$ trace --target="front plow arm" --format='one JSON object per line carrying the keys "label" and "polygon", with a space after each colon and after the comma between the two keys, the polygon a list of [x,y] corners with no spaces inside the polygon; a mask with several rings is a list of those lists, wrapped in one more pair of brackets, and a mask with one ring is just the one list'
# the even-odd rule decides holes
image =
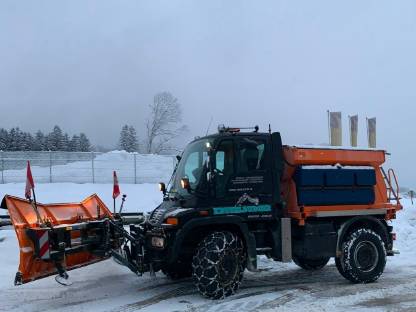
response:
{"label": "front plow arm", "polygon": [[85,266],[106,259],[111,256],[112,250],[118,249],[122,243],[122,239],[118,233],[114,232],[114,220],[112,214],[98,196],[94,194],[79,203],[36,205],[32,202],[19,198],[6,195],[1,203],[1,207],[7,209],[18,239],[20,251],[20,262],[18,271],[16,275],[15,284],[18,285],[56,274],[66,276],[66,271]]}

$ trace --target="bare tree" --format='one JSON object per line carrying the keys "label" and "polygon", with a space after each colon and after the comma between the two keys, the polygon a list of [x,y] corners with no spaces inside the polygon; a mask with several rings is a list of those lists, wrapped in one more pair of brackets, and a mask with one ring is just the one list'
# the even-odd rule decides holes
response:
{"label": "bare tree", "polygon": [[146,148],[148,153],[154,153],[159,154],[171,150],[176,150],[172,146],[171,142],[186,130],[186,126],[180,126],[182,119],[182,113],[180,105],[177,99],[169,92],[162,92],[155,95],[154,98],[153,104],[150,105],[151,112],[146,124],[147,128],[147,137]]}

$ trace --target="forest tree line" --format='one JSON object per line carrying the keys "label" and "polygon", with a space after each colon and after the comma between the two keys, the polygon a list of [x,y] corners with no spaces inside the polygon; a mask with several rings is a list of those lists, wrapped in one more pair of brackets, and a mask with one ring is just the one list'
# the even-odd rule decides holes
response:
{"label": "forest tree line", "polygon": [[0,127],[0,150],[5,151],[57,151],[80,152],[87,152],[91,151],[91,144],[86,134],[82,133],[70,137],[67,132],[65,134],[57,124],[50,133],[45,134],[40,130],[33,134],[31,133],[22,131],[19,127],[13,128],[9,130]]}

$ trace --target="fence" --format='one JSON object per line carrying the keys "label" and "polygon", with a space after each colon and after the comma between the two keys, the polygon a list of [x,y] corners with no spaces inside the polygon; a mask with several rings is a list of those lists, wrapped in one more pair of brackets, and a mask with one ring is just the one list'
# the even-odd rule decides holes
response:
{"label": "fence", "polygon": [[175,157],[171,156],[137,154],[139,153],[115,152],[101,153],[95,152],[8,152],[0,151],[0,168],[1,172],[0,183],[26,182],[26,164],[28,160],[30,161],[33,175],[36,182],[43,183],[71,182],[80,183],[111,183],[113,178],[112,174],[113,170],[117,171],[120,182],[125,183],[155,183],[161,181],[168,181],[176,162]]}

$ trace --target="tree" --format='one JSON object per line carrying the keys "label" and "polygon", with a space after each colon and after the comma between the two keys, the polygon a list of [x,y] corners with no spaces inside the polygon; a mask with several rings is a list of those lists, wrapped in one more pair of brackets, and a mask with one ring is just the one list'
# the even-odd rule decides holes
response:
{"label": "tree", "polygon": [[64,146],[63,142],[64,138],[63,133],[59,126],[55,125],[51,133],[48,134],[47,141],[47,146],[48,150],[53,151],[62,151]]}
{"label": "tree", "polygon": [[125,125],[124,125],[120,133],[119,146],[119,148],[128,152],[137,152],[138,150],[138,143],[137,134],[135,129],[133,126]]}
{"label": "tree", "polygon": [[120,134],[119,145],[119,149],[123,150],[128,151],[129,147],[129,127],[128,125],[124,125],[121,130]]}
{"label": "tree", "polygon": [[7,130],[2,128],[0,130],[0,150],[5,151],[7,151],[9,147],[9,134]]}
{"label": "tree", "polygon": [[23,135],[21,130],[17,127],[11,129],[9,135],[9,150],[12,151],[20,151],[22,148],[23,142],[22,144],[23,139]]}
{"label": "tree", "polygon": [[182,119],[182,114],[181,107],[177,99],[169,92],[162,92],[155,95],[153,103],[150,107],[151,112],[146,124],[147,130],[147,137],[146,148],[148,153],[154,153],[158,154],[172,149],[171,142],[186,130],[186,126],[179,126]]}
{"label": "tree", "polygon": [[138,142],[137,133],[134,127],[133,126],[129,126],[128,130],[129,148],[129,152],[137,152],[138,150]]}
{"label": "tree", "polygon": [[73,152],[80,151],[80,137],[77,135],[73,135],[69,143],[69,151]]}
{"label": "tree", "polygon": [[33,146],[33,150],[36,151],[42,151],[46,150],[46,140],[45,136],[42,131],[38,130],[35,135]]}
{"label": "tree", "polygon": [[79,138],[79,151],[84,152],[90,152],[91,150],[91,145],[89,140],[85,134],[84,133],[80,133]]}

